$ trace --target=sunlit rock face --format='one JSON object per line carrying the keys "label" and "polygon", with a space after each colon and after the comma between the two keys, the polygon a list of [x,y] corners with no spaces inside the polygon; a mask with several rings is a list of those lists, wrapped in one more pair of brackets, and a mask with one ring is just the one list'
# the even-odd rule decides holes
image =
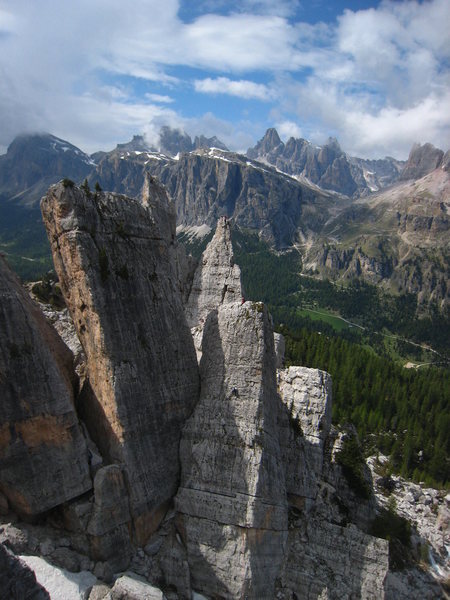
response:
{"label": "sunlit rock face", "polygon": [[190,327],[204,323],[210,311],[223,304],[240,301],[243,294],[242,290],[240,268],[234,261],[231,237],[231,227],[228,219],[223,217],[218,221],[215,234],[202,256],[195,273],[186,309],[187,320]]}
{"label": "sunlit rock face", "polygon": [[210,312],[222,305],[238,301],[244,302],[240,268],[236,263],[235,265],[231,237],[231,228],[230,221],[225,217],[221,217],[218,221],[215,234],[203,253],[193,275],[189,294],[185,308],[188,323],[191,328],[198,359],[200,360],[202,352],[202,342],[204,325]]}
{"label": "sunlit rock face", "polygon": [[418,179],[428,174],[441,165],[445,153],[428,142],[422,145],[418,144],[414,144],[411,150],[406,164],[400,175],[400,180]]}
{"label": "sunlit rock face", "polygon": [[107,461],[122,464],[130,497],[130,512],[134,522],[137,540],[143,541],[157,526],[169,500],[176,493],[179,477],[178,452],[181,428],[198,400],[199,375],[193,343],[185,318],[174,264],[175,220],[173,208],[163,188],[149,179],[142,202],[109,193],[93,193],[62,183],[52,187],[40,204],[62,291],[87,358],[87,377],[78,406],[92,436]]}
{"label": "sunlit rock face", "polygon": [[11,507],[20,514],[32,516],[48,510],[89,490],[92,486],[89,470],[87,449],[74,408],[72,354],[49,324],[5,263],[4,259],[0,258],[0,489],[7,498]]}

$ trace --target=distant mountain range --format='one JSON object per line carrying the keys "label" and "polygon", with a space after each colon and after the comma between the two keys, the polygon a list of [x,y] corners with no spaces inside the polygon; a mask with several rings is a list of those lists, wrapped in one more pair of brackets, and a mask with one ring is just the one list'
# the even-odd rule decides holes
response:
{"label": "distant mountain range", "polygon": [[71,144],[48,134],[20,136],[13,141],[6,154],[0,157],[0,241],[6,253],[34,258],[26,244],[14,245],[26,220],[28,231],[39,228],[38,201],[49,185],[65,177],[81,183],[86,177],[92,188],[98,182],[103,189],[135,196],[140,194],[146,171],[159,178],[175,201],[179,227],[206,225],[213,227],[220,215],[227,215],[241,228],[253,231],[278,251],[295,246],[301,252],[305,272],[333,279],[362,278],[373,283],[380,283],[397,292],[413,292],[425,303],[431,299],[442,305],[448,304],[449,257],[448,214],[450,203],[449,171],[450,155],[428,144],[414,146],[406,162],[387,157],[377,161],[348,156],[333,138],[320,148],[303,139],[291,138],[284,144],[275,129],[269,129],[261,140],[244,155],[231,152],[215,137],[198,136],[193,140],[183,132],[165,127],[161,129],[159,149],[149,144],[140,135],[108,152],[97,152],[89,156]]}
{"label": "distant mountain range", "polygon": [[324,146],[316,146],[303,139],[296,139],[292,137],[284,144],[281,140],[276,130],[272,128],[267,131],[265,135],[255,146],[247,151],[247,156],[274,166],[279,170],[299,178],[303,177],[325,189],[332,190],[349,196],[356,197],[377,191],[395,182],[399,178],[405,163],[389,157],[377,160],[368,160],[349,156],[343,151],[335,138],[330,138]]}

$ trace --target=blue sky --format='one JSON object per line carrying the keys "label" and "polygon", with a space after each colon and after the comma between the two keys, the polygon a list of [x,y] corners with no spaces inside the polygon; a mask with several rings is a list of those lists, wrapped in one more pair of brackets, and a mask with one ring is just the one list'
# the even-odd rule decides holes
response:
{"label": "blue sky", "polygon": [[333,134],[348,153],[375,158],[389,154],[404,159],[413,143],[429,141],[446,150],[450,145],[450,96],[449,75],[450,53],[450,0],[385,0],[381,1],[263,0],[131,0],[0,0],[0,150],[4,151],[16,134],[26,131],[48,131],[75,144],[86,151],[107,150],[137,134],[145,134],[150,142],[157,144],[159,128],[164,124],[183,129],[190,134],[218,135],[231,149],[245,150],[260,138],[268,127],[275,126],[284,140],[292,135],[320,143]]}

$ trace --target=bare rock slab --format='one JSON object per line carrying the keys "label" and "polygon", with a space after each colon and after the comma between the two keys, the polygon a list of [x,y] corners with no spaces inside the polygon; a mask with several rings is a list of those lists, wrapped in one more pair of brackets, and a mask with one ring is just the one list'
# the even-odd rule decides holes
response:
{"label": "bare rock slab", "polygon": [[52,565],[42,558],[34,556],[20,556],[21,561],[27,565],[35,574],[37,582],[48,592],[51,600],[86,600],[93,585],[97,583],[96,577],[91,573],[87,571],[82,571],[78,573],[73,573],[61,568]]}
{"label": "bare rock slab", "polygon": [[208,596],[219,595],[224,598],[273,598],[274,583],[282,562],[287,531],[287,509],[285,481],[277,430],[277,418],[280,400],[277,396],[273,336],[268,312],[261,303],[224,304],[210,314],[205,325],[203,341],[203,355],[200,368],[202,383],[200,401],[184,429],[180,451],[182,463],[182,480],[176,499],[176,506],[181,516],[181,527],[187,548],[193,588]]}
{"label": "bare rock slab", "polygon": [[38,307],[34,304],[4,261],[0,257],[0,489],[8,500],[9,506],[19,513],[31,516],[41,513],[82,494],[93,487],[89,472],[87,447],[74,408],[72,354],[46,320]]}
{"label": "bare rock slab", "polygon": [[79,408],[92,437],[107,461],[124,465],[130,494],[130,509],[138,542],[143,543],[157,526],[164,512],[167,501],[176,493],[180,469],[178,452],[181,429],[198,399],[199,379],[194,346],[186,323],[174,265],[175,223],[173,209],[163,188],[149,179],[143,203],[118,195],[107,193],[88,194],[75,187],[53,186],[40,204],[63,294],[87,358],[87,384]]}

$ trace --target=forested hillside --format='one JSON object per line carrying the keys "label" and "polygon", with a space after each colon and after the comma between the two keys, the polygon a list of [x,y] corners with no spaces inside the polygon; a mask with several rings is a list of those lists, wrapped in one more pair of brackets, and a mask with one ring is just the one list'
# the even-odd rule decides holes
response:
{"label": "forested hillside", "polygon": [[[268,302],[276,326],[286,337],[287,347],[286,358],[289,363],[324,369],[333,376],[333,419],[336,424],[354,423],[368,453],[380,452],[391,455],[390,469],[407,477],[433,485],[449,485],[450,375],[448,363],[449,316],[434,310],[428,317],[418,318],[416,301],[413,295],[393,296],[367,284],[337,286],[329,282],[300,276],[301,256],[295,251],[276,255],[254,236],[235,230],[234,235],[236,261],[240,265],[247,298]],[[424,365],[416,369],[404,369],[405,362],[413,359],[433,363],[441,368]],[[431,352],[404,340],[410,340],[418,344],[428,344],[440,353]]]}
{"label": "forested hillside", "polygon": [[354,424],[367,452],[374,453],[377,449],[384,454],[391,454],[390,468],[406,477],[432,485],[447,485],[450,479],[449,464],[450,446],[450,374],[447,369],[429,368],[422,370],[406,369],[385,358],[378,356],[371,350],[338,337],[313,332],[304,328],[294,333],[282,326],[282,331],[286,338],[286,359],[289,363],[327,370],[333,377],[333,421],[338,424],[350,422]]}

